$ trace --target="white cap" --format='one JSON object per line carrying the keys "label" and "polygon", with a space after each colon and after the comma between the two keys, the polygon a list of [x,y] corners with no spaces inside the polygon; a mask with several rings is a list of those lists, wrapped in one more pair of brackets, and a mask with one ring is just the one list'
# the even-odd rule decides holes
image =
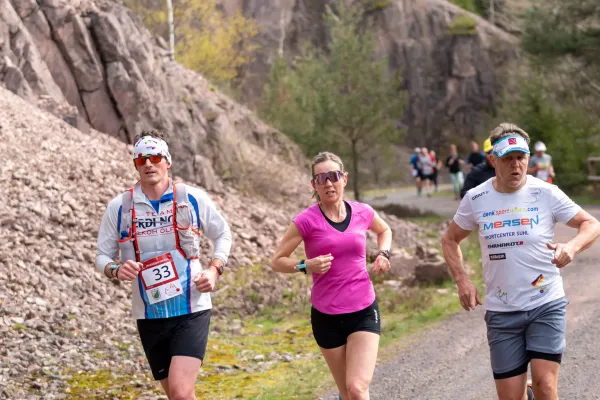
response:
{"label": "white cap", "polygon": [[416,147],[414,150],[415,153],[419,153],[421,152],[421,148],[420,147]]}
{"label": "white cap", "polygon": [[539,141],[535,143],[534,147],[535,151],[546,151],[547,149],[544,143],[540,141]]}

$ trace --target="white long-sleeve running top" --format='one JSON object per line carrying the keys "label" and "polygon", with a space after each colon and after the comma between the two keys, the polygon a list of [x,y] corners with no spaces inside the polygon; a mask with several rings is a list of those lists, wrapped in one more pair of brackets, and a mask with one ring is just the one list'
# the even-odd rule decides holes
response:
{"label": "white long-sleeve running top", "polygon": [[[203,269],[198,259],[187,259],[177,250],[175,232],[172,221],[173,197],[173,181],[160,200],[150,201],[142,191],[139,184],[134,186],[133,201],[136,217],[137,243],[139,247],[141,262],[167,254],[173,258],[174,269],[169,272],[167,267],[163,267],[167,274],[177,275],[179,282],[162,285],[165,275],[159,271],[147,271],[144,275],[140,273],[137,280],[132,282],[133,297],[132,302],[133,314],[136,319],[165,318],[183,315],[211,308],[210,293],[199,293],[192,279]],[[231,232],[228,224],[205,191],[187,185],[188,200],[192,207],[191,218],[192,227],[212,240],[214,244],[214,253],[212,257],[227,262],[232,242]],[[122,194],[118,194],[108,205],[102,220],[98,236],[96,260],[95,264],[99,271],[103,272],[106,265],[115,262],[120,252],[119,241],[125,232],[121,233]],[[153,279],[163,288],[178,291],[177,295],[165,300],[160,299],[160,295],[148,282]],[[155,272],[159,278],[146,274],[151,272]]]}

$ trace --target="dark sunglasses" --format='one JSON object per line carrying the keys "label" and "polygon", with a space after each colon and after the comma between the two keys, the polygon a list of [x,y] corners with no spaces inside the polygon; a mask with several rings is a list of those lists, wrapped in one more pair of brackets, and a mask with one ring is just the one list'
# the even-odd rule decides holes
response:
{"label": "dark sunglasses", "polygon": [[141,157],[135,158],[134,161],[135,165],[140,166],[145,165],[146,161],[146,159],[149,159],[152,164],[156,164],[161,162],[163,156],[159,155],[149,155],[151,156]]}
{"label": "dark sunglasses", "polygon": [[339,171],[331,171],[318,174],[314,175],[313,177],[313,181],[315,184],[324,185],[328,179],[333,183],[337,182],[338,181],[344,176],[344,172],[337,170]]}

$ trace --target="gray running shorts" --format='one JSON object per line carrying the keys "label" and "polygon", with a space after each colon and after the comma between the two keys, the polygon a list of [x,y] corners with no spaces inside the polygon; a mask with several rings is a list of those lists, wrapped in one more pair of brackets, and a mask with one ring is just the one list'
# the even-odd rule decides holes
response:
{"label": "gray running shorts", "polygon": [[503,312],[487,311],[485,317],[492,369],[495,379],[503,379],[520,375],[527,372],[528,364],[531,359],[544,359],[560,363],[562,354],[566,344],[566,307],[569,301],[564,297],[552,301],[529,311]]}

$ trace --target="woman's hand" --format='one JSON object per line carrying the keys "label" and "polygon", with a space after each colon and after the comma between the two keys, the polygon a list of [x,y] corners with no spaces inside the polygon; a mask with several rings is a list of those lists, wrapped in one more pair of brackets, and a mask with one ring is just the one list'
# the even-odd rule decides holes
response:
{"label": "woman's hand", "polygon": [[307,272],[322,274],[326,273],[331,267],[331,263],[334,258],[330,253],[328,254],[313,258],[306,261],[307,268]]}
{"label": "woman's hand", "polygon": [[391,267],[390,260],[381,254],[379,254],[376,259],[374,263],[373,272],[376,273],[384,273],[390,271]]}

